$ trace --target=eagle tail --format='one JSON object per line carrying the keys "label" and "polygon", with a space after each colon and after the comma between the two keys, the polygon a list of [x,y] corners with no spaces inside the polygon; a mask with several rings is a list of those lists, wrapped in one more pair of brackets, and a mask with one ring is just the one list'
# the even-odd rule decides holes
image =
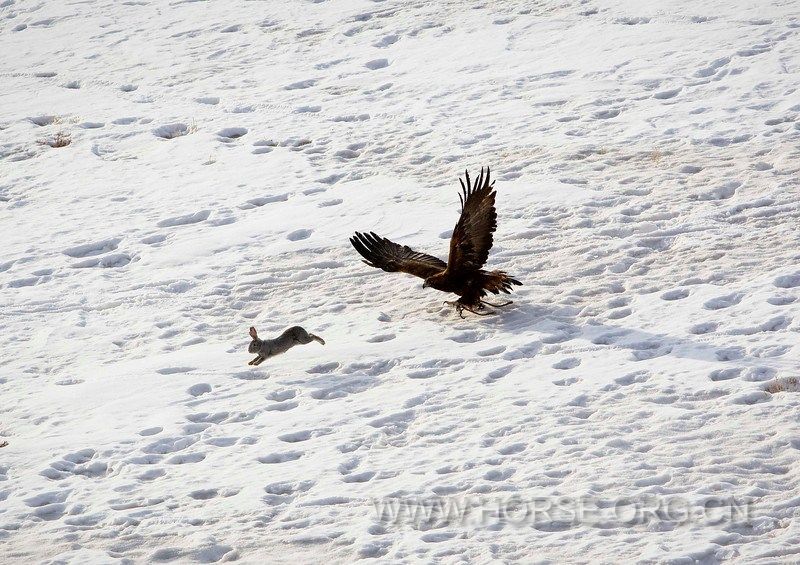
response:
{"label": "eagle tail", "polygon": [[489,272],[485,272],[484,276],[483,289],[494,294],[497,294],[501,292],[508,294],[512,291],[512,285],[523,285],[520,281],[514,278],[503,271],[491,271]]}

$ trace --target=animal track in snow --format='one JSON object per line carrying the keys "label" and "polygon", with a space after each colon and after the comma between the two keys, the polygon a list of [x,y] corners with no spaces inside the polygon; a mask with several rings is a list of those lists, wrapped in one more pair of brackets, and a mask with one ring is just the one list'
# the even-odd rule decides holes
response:
{"label": "animal track in snow", "polygon": [[312,374],[326,374],[334,371],[340,367],[340,364],[337,362],[331,362],[313,366],[305,372]]}
{"label": "animal track in snow", "polygon": [[767,302],[772,305],[778,306],[782,306],[794,303],[797,300],[796,297],[783,295],[784,296],[774,296],[767,298]]}
{"label": "animal track in snow", "polygon": [[650,22],[650,17],[643,17],[626,17],[616,18],[614,21],[615,23],[625,25],[639,25],[646,24]]}
{"label": "animal track in snow", "polygon": [[775,332],[786,328],[791,324],[792,318],[785,316],[776,316],[758,325],[732,329],[726,332],[731,335],[751,335],[763,332]]}
{"label": "animal track in snow", "polygon": [[707,301],[703,304],[703,307],[708,310],[718,310],[730,307],[731,306],[739,304],[744,296],[744,293],[738,292],[730,294],[711,299]]}
{"label": "animal track in snow", "polygon": [[488,373],[486,379],[484,379],[484,382],[490,383],[506,376],[516,367],[512,364],[504,366],[494,369]]}
{"label": "animal track in snow", "polygon": [[733,368],[717,369],[711,372],[709,376],[710,380],[715,381],[721,381],[728,380],[739,377],[742,372],[742,368]]}
{"label": "animal track in snow", "polygon": [[309,395],[316,400],[331,400],[345,397],[349,395],[361,392],[368,389],[371,384],[369,380],[360,378],[347,382],[343,382],[330,386],[314,390]]}
{"label": "animal track in snow", "polygon": [[786,289],[800,287],[800,273],[792,273],[794,274],[783,275],[776,277],[774,281],[774,285],[779,288],[782,288]]}
{"label": "animal track in snow", "polygon": [[171,217],[160,221],[155,224],[159,227],[170,227],[187,225],[201,222],[207,220],[212,213],[208,210],[202,210],[197,212],[180,216]]}
{"label": "animal track in snow", "polygon": [[64,503],[72,492],[69,489],[62,491],[54,491],[42,493],[26,499],[24,501],[27,506],[33,509],[33,514],[38,518],[42,520],[49,521],[60,519],[66,512],[66,506]]}
{"label": "animal track in snow", "polygon": [[59,118],[53,115],[43,115],[34,117],[27,118],[30,122],[38,126],[43,127],[48,126],[56,122]]}
{"label": "animal track in snow", "polygon": [[284,202],[288,200],[289,196],[288,194],[281,194],[277,195],[273,195],[254,198],[247,200],[246,203],[239,206],[240,209],[251,209],[256,207],[260,207],[270,203],[280,202]]}
{"label": "animal track in snow", "polygon": [[673,98],[678,95],[682,91],[682,86],[677,88],[660,91],[654,94],[653,93],[653,98],[663,100],[667,100]]}
{"label": "animal track in snow", "polygon": [[566,370],[578,367],[581,363],[580,359],[576,357],[568,357],[557,362],[552,365],[553,369]]}
{"label": "animal track in snow", "polygon": [[715,354],[716,358],[720,361],[729,361],[741,359],[743,358],[745,353],[743,348],[736,346],[732,346],[734,347],[723,348],[716,351]]}
{"label": "animal track in snow", "polygon": [[289,481],[271,483],[264,487],[265,495],[262,500],[267,504],[271,506],[277,506],[291,503],[296,498],[296,494],[305,492],[311,489],[316,483],[311,480],[293,482]]}
{"label": "animal track in snow", "polygon": [[175,366],[171,367],[167,367],[158,369],[157,368],[156,373],[163,375],[168,375],[186,373],[196,370],[196,367],[184,366]]}
{"label": "animal track in snow", "polygon": [[280,401],[266,406],[264,410],[271,411],[277,411],[281,412],[291,410],[295,408],[299,405],[297,401]]}
{"label": "animal track in snow", "polygon": [[367,62],[363,65],[371,70],[376,70],[388,67],[389,63],[388,59],[384,58],[376,59]]}
{"label": "animal track in snow", "polygon": [[163,125],[153,130],[153,135],[160,138],[168,140],[187,135],[191,131],[188,125],[184,123],[173,123]]}
{"label": "animal track in snow", "polygon": [[296,460],[303,456],[304,453],[300,451],[289,451],[285,452],[278,452],[263,456],[256,459],[263,464],[277,464]]}
{"label": "animal track in snow", "polygon": [[367,423],[372,427],[378,428],[388,435],[396,435],[404,432],[413,420],[415,415],[414,410],[407,410],[386,416],[382,416]]}
{"label": "animal track in snow", "polygon": [[299,229],[291,232],[287,234],[286,238],[291,241],[298,241],[302,240],[307,239],[311,236],[314,230],[312,229]]}
{"label": "animal track in snow", "polygon": [[701,193],[697,196],[701,200],[725,200],[734,196],[737,189],[743,184],[738,181],[728,181],[719,186]]}
{"label": "animal track in snow", "polygon": [[420,369],[411,371],[407,374],[408,378],[415,379],[427,379],[436,376],[440,373],[440,370],[435,368],[429,368],[427,369]]}
{"label": "animal track in snow", "polygon": [[110,268],[117,268],[124,267],[136,259],[127,253],[111,253],[101,257],[97,257],[78,262],[71,265],[74,268],[89,268],[93,267]]}
{"label": "animal track in snow", "polygon": [[708,333],[713,332],[717,329],[719,324],[715,322],[705,322],[694,325],[689,329],[689,333],[696,335],[702,335]]}
{"label": "animal track in snow", "polygon": [[309,439],[313,436],[314,432],[313,430],[303,430],[301,431],[291,432],[277,436],[278,440],[288,443],[294,443],[307,441]]}
{"label": "animal track in snow", "polygon": [[283,390],[276,390],[269,393],[266,396],[267,399],[278,402],[283,402],[295,398],[297,394],[297,391],[293,389],[285,389]]}
{"label": "animal track in snow", "polygon": [[500,345],[479,351],[476,354],[481,357],[487,357],[501,354],[506,350],[506,346]]}
{"label": "animal track in snow", "polygon": [[685,298],[689,295],[690,291],[687,289],[675,289],[663,293],[661,296],[661,300],[670,301],[679,300]]}
{"label": "animal track in snow", "polygon": [[248,133],[248,129],[241,127],[228,127],[230,128],[225,128],[217,132],[218,139],[223,142],[229,143],[237,139],[242,137]]}
{"label": "animal track in snow", "polygon": [[709,77],[715,74],[722,67],[726,65],[730,62],[730,57],[724,57],[715,60],[706,67],[702,68],[695,72],[695,77],[704,78]]}
{"label": "animal track in snow", "polygon": [[346,483],[362,483],[370,481],[377,473],[373,471],[364,471],[358,473],[348,474],[343,477],[342,481]]}
{"label": "animal track in snow", "polygon": [[211,391],[211,385],[207,383],[197,383],[199,384],[192,385],[187,391],[191,396],[198,397],[203,395]]}
{"label": "animal track in snow", "polygon": [[284,87],[285,90],[289,90],[306,89],[314,86],[320,81],[317,79],[307,79],[293,83],[292,83]]}
{"label": "animal track in snow", "polygon": [[62,460],[51,463],[49,467],[41,472],[40,474],[52,480],[61,480],[71,476],[82,476],[90,478],[95,478],[105,476],[109,471],[107,463],[103,461],[96,460],[96,452],[92,449],[84,449],[63,456]]}
{"label": "animal track in snow", "polygon": [[82,258],[101,254],[116,250],[121,240],[120,238],[112,238],[68,248],[62,251],[66,255],[76,258]]}
{"label": "animal track in snow", "polygon": [[643,342],[633,343],[628,346],[632,349],[632,358],[636,361],[642,361],[665,355],[672,351],[672,346],[663,344],[657,341],[645,341]]}
{"label": "animal track in snow", "polygon": [[149,444],[142,448],[142,452],[149,454],[164,455],[174,453],[180,451],[189,447],[198,441],[197,438],[189,436],[180,436],[176,437],[167,437],[159,439]]}

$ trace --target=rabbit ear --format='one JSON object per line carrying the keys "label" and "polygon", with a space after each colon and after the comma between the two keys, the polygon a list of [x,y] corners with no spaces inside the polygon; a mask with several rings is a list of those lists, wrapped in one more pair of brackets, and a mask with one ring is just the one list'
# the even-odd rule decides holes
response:
{"label": "rabbit ear", "polygon": [[250,327],[249,334],[253,339],[258,339],[257,332],[255,328],[256,327]]}

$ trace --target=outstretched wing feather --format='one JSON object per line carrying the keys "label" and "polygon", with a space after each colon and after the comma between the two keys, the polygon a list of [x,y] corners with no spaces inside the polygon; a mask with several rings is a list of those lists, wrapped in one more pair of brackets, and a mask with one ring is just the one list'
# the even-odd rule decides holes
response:
{"label": "outstretched wing feather", "polygon": [[365,233],[356,232],[350,239],[351,244],[364,258],[367,265],[389,272],[404,272],[425,279],[444,270],[448,266],[445,262],[433,256],[413,250],[407,246],[398,244],[378,235],[373,232]]}
{"label": "outstretched wing feather", "polygon": [[452,274],[469,272],[478,270],[483,266],[488,258],[488,254],[493,244],[493,234],[497,226],[497,216],[495,206],[495,193],[488,166],[485,173],[482,167],[479,178],[471,183],[468,171],[465,175],[466,183],[459,178],[462,188],[462,192],[459,196],[462,205],[460,217],[455,227],[451,238],[448,262],[448,269]]}

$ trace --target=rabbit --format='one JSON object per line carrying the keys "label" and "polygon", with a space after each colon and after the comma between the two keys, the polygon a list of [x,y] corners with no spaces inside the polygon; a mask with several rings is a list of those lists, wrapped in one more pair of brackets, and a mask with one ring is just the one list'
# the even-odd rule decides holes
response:
{"label": "rabbit", "polygon": [[250,361],[247,365],[257,366],[266,359],[285,352],[297,344],[308,344],[312,341],[316,341],[325,346],[325,341],[320,337],[313,334],[309,334],[306,330],[299,326],[293,326],[284,331],[280,336],[274,339],[261,340],[258,336],[255,327],[250,327],[249,334],[253,339],[248,348],[248,352],[257,354],[256,358]]}

